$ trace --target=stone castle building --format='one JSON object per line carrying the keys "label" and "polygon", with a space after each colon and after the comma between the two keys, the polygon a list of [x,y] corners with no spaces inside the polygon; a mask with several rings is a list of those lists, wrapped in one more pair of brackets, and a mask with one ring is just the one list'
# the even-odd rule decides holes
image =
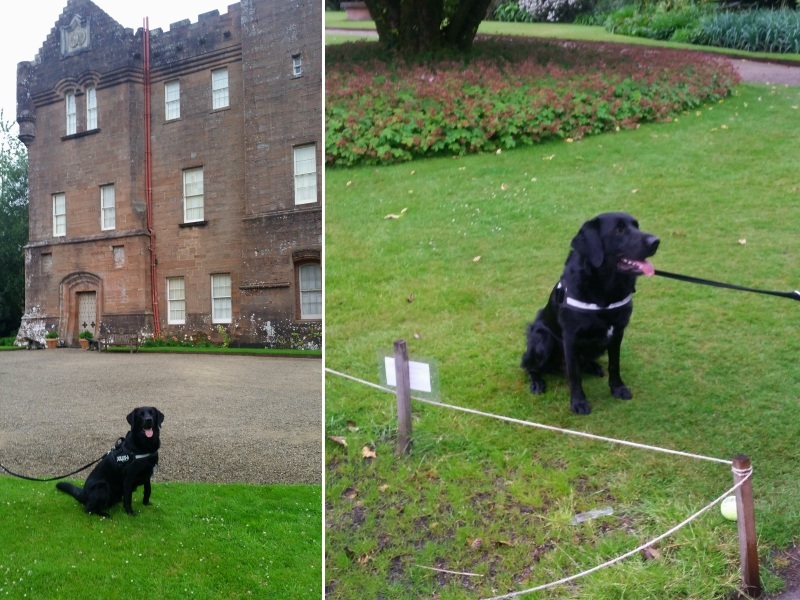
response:
{"label": "stone castle building", "polygon": [[229,336],[231,345],[320,348],[321,340],[322,294],[321,261],[322,70],[321,3],[317,0],[245,0],[229,6],[225,14],[214,11],[170,25],[169,30],[126,29],[90,0],[70,0],[34,60],[18,64],[17,109],[19,136],[28,149],[30,238],[26,249],[26,309],[19,336],[42,340],[48,331],[57,331],[62,342],[74,346],[81,330],[100,335],[210,336],[213,341]]}

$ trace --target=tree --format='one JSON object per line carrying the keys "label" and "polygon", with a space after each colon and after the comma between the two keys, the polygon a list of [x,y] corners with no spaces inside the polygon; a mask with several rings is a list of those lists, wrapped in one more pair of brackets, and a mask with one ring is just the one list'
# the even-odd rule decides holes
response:
{"label": "tree", "polygon": [[486,15],[492,0],[365,0],[371,16],[375,22],[381,44],[388,49],[407,54],[418,54],[448,49],[465,52],[470,50],[479,25]]}
{"label": "tree", "polygon": [[20,324],[25,302],[25,272],[24,247],[29,240],[28,219],[28,166],[26,149],[11,131],[12,124],[5,121],[0,110],[0,337],[12,335]]}

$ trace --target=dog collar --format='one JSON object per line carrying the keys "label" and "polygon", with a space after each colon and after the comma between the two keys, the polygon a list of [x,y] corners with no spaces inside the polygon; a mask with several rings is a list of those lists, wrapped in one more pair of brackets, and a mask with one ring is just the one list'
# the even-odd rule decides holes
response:
{"label": "dog collar", "polygon": [[559,282],[556,288],[563,288],[565,292],[564,301],[568,306],[582,310],[595,311],[612,310],[626,305],[632,301],[632,293],[622,300],[610,304],[606,306],[602,306],[591,303],[586,303],[571,297],[567,293],[566,287]]}

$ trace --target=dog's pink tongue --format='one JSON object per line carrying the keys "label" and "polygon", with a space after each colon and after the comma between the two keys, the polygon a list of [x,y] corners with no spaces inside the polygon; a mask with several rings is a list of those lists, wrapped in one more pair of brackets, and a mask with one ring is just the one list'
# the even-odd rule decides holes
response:
{"label": "dog's pink tongue", "polygon": [[146,436],[146,437],[151,438],[153,435],[153,429],[145,429],[144,432]]}
{"label": "dog's pink tongue", "polygon": [[639,269],[645,276],[650,277],[654,276],[655,270],[652,264],[648,261],[634,261]]}

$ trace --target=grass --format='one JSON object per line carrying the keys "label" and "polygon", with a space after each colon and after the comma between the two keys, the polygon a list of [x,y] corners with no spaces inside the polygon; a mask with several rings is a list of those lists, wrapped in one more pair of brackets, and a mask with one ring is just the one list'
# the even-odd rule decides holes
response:
{"label": "grass", "polygon": [[133,505],[138,514],[131,519],[120,506],[113,508],[111,520],[86,515],[72,498],[56,490],[53,483],[28,482],[0,476],[0,494],[3,498],[0,525],[3,552],[0,558],[0,597],[64,599],[85,598],[99,594],[108,599],[144,597],[173,598],[293,598],[298,599],[321,598],[321,492],[319,486],[267,486],[154,483],[151,507],[141,506],[141,489],[135,492]]}
{"label": "grass", "polygon": [[[625,210],[637,216],[643,228],[662,237],[655,268],[768,289],[796,289],[796,224],[800,218],[800,185],[792,136],[800,99],[799,88],[742,85],[734,98],[682,115],[677,121],[584,139],[469,157],[433,159],[386,167],[327,169],[326,181],[326,366],[371,381],[378,381],[378,352],[390,349],[395,338],[408,339],[410,354],[437,360],[442,401],[513,417],[722,458],[744,452],[753,459],[757,526],[763,578],[769,591],[779,590],[774,553],[796,542],[800,524],[795,410],[800,394],[796,303],[656,278],[639,281],[633,319],[622,350],[623,376],[635,395],[630,403],[611,399],[605,380],[584,381],[594,414],[582,418],[571,414],[565,380],[551,376],[547,394],[533,398],[518,363],[524,347],[524,325],[536,315],[561,271],[571,238],[583,221],[605,210]],[[483,598],[544,584],[606,561],[667,530],[732,486],[731,472],[724,466],[613,446],[415,405],[413,453],[407,458],[394,457],[395,413],[393,397],[329,374],[326,378],[326,436],[345,436],[348,447],[326,441],[326,579],[329,598]],[[550,592],[547,597],[726,599],[739,583],[736,526],[714,511],[660,544],[655,560],[637,557]],[[611,505],[615,515],[575,526],[569,523],[575,513]],[[361,458],[364,445],[375,450],[377,459]],[[478,575],[455,575],[419,568],[430,567]]]}
{"label": "grass", "polygon": [[[596,42],[607,42],[692,50],[758,59],[778,59],[782,62],[800,62],[800,54],[792,53],[778,55],[760,52],[748,52],[723,48],[703,47],[682,43],[654,40],[638,37],[618,35],[607,32],[604,27],[583,25],[552,23],[514,23],[491,21],[483,21],[478,30],[479,35],[505,35]],[[374,30],[375,26],[373,21],[347,21],[343,11],[325,11],[325,29],[364,30]],[[363,39],[363,35],[326,34],[326,44],[332,44]]]}

